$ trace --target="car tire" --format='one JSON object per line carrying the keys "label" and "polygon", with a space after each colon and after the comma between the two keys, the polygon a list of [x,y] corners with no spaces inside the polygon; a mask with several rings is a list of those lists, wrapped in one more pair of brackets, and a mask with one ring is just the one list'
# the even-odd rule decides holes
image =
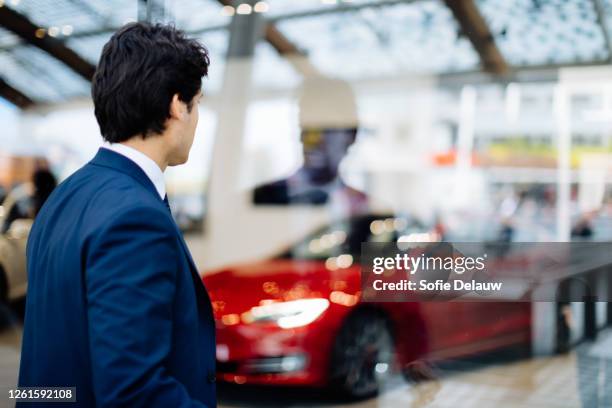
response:
{"label": "car tire", "polygon": [[357,400],[375,396],[380,391],[381,385],[390,378],[397,368],[394,339],[389,322],[379,311],[364,309],[351,314],[343,324],[336,338],[333,349],[331,361],[331,389],[333,393],[345,399]]}

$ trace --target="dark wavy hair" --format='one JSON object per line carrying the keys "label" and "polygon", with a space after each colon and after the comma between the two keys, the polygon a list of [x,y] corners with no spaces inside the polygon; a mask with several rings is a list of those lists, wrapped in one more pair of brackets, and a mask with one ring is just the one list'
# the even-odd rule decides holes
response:
{"label": "dark wavy hair", "polygon": [[169,109],[173,96],[177,93],[180,100],[186,103],[191,111],[193,98],[201,87],[202,77],[207,76],[210,61],[207,49],[194,39],[187,38],[183,32],[171,26],[158,24],[131,23],[118,30],[104,46],[92,83],[92,95],[95,108],[95,114],[103,138],[112,143],[124,141],[136,135],[141,135],[145,138],[153,134],[161,134],[165,129],[165,122],[169,117]]}

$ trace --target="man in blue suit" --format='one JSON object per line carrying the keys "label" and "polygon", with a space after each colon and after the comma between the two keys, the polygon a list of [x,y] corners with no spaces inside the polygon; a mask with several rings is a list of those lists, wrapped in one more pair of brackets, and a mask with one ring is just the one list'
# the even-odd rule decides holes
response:
{"label": "man in blue suit", "polygon": [[31,232],[27,248],[29,281],[19,382],[20,387],[76,387],[76,402],[66,406],[99,407],[216,407],[215,384],[215,330],[210,301],[187,247],[173,219],[166,199],[163,172],[167,166],[182,164],[187,160],[196,129],[202,77],[207,75],[209,62],[207,50],[172,27],[134,23],[120,29],[104,47],[92,85],[95,112],[105,144],[91,161],[63,182],[49,198],[38,215]]}

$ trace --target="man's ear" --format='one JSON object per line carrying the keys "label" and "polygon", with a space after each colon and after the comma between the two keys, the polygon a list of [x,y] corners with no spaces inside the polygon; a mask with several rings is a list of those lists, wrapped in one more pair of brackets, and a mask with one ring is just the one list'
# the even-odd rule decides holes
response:
{"label": "man's ear", "polygon": [[186,103],[180,100],[178,94],[174,94],[170,104],[170,117],[176,119],[182,119],[187,111]]}

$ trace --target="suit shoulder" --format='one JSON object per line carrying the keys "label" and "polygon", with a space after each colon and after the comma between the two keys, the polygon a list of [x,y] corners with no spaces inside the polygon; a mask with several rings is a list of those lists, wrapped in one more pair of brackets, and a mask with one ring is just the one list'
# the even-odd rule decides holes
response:
{"label": "suit shoulder", "polygon": [[128,208],[132,206],[156,206],[163,205],[159,196],[153,194],[144,186],[130,175],[117,170],[88,163],[73,175],[71,184],[81,192],[87,193],[91,201],[111,201],[117,209]]}
{"label": "suit shoulder", "polygon": [[171,216],[160,197],[149,190],[129,175],[109,168],[87,164],[66,180],[67,184],[63,196],[77,207],[81,208],[85,219],[97,229],[104,226],[110,222],[121,222],[147,220],[152,224],[159,223],[172,226]]}
{"label": "suit shoulder", "polygon": [[135,183],[131,183],[129,176],[107,168],[92,165],[91,163],[87,163],[58,184],[54,191],[55,195],[69,195],[77,198],[81,195],[93,198],[96,193],[104,193],[110,188],[116,188],[129,189],[131,186],[136,188]]}
{"label": "suit shoulder", "polygon": [[128,203],[130,204],[120,206],[114,213],[113,217],[108,222],[124,222],[137,224],[162,225],[168,228],[172,227],[172,224],[170,214],[165,209],[158,206],[147,205],[146,203]]}

